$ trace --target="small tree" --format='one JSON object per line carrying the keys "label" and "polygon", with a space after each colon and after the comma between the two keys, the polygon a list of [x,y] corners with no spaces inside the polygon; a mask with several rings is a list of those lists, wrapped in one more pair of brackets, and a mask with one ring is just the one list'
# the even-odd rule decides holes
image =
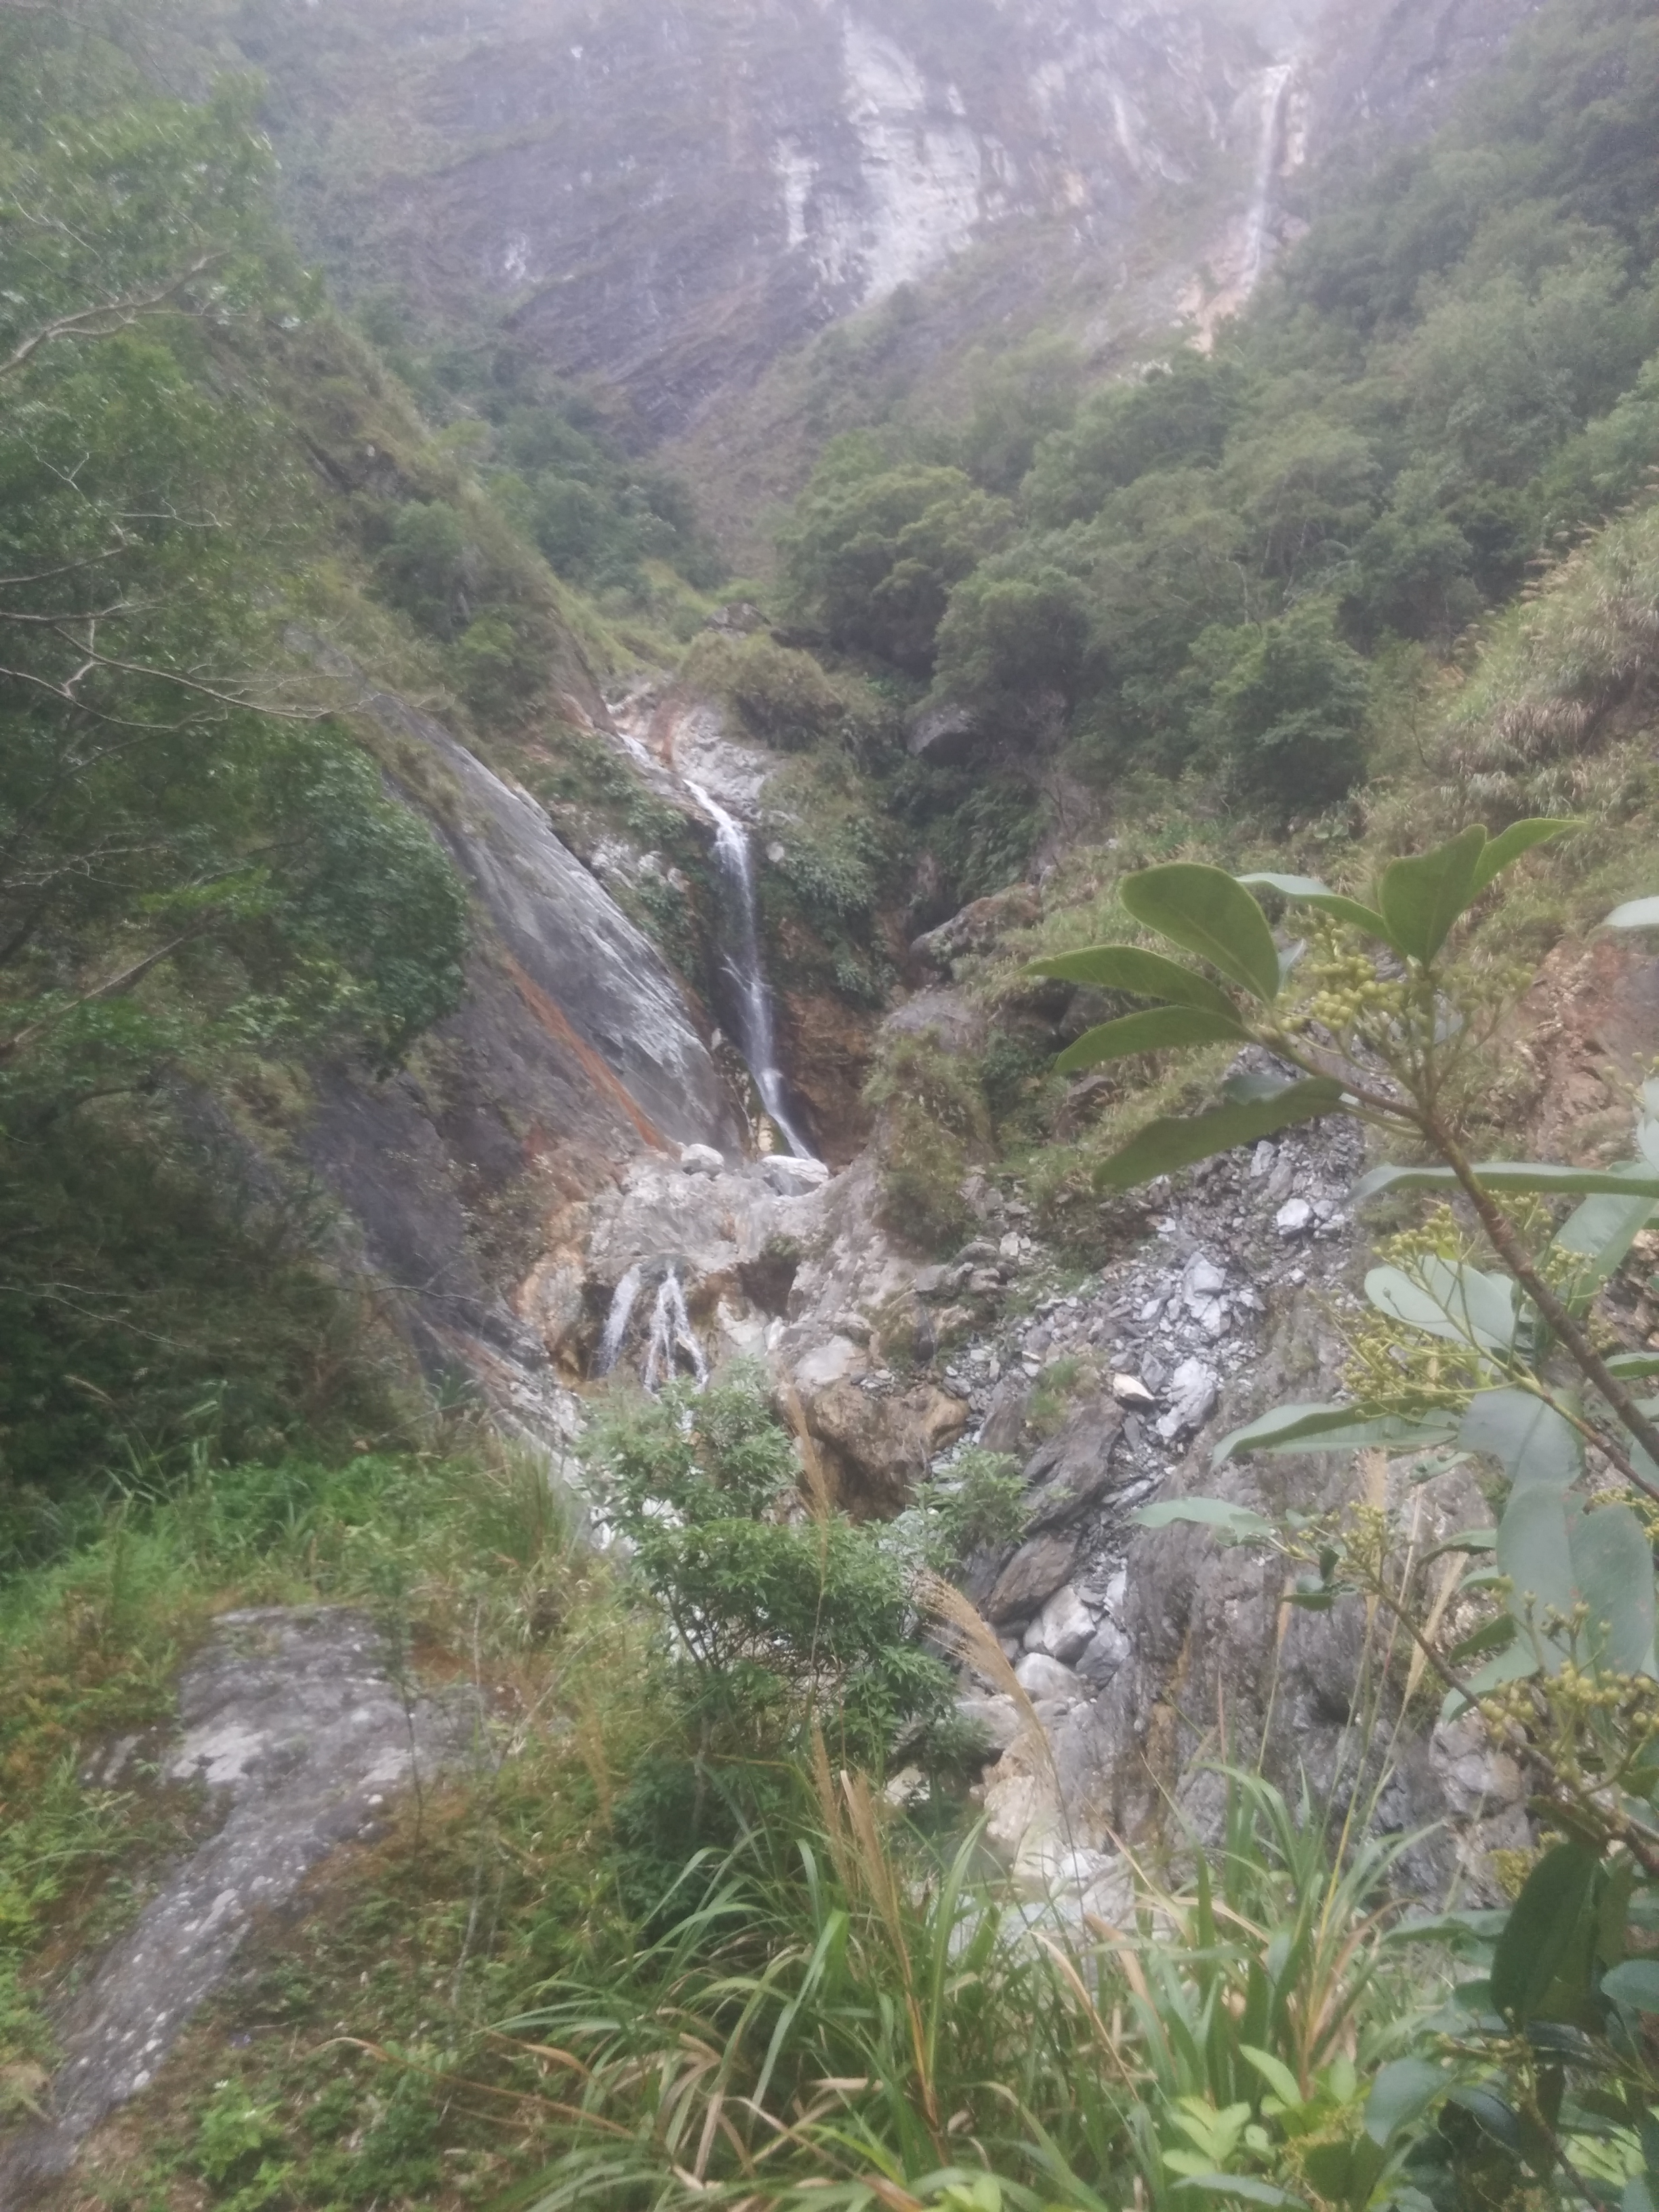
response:
{"label": "small tree", "polygon": [[945,1714],[952,1692],[948,1670],[915,1643],[915,1616],[900,1553],[817,1500],[804,1510],[794,1441],[769,1409],[761,1375],[743,1370],[699,1395],[673,1386],[655,1401],[635,1401],[600,1424],[591,1459],[606,1507],[632,1547],[639,1572],[671,1625],[688,1711],[708,1752],[744,1758],[799,1748],[820,1728],[843,1764],[879,1767],[900,1732],[913,1736]]}
{"label": "small tree", "polygon": [[1364,771],[1362,734],[1370,696],[1366,663],[1336,634],[1333,607],[1325,600],[1308,600],[1266,624],[1202,632],[1194,648],[1194,670],[1211,678],[1208,701],[1197,715],[1197,726],[1218,746],[1239,787],[1289,812],[1311,811],[1344,796]]}

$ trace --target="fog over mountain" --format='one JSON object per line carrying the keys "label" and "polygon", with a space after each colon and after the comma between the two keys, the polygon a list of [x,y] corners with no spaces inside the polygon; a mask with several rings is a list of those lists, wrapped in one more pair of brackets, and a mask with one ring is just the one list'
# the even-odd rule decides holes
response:
{"label": "fog over mountain", "polygon": [[561,370],[616,379],[658,433],[684,431],[811,332],[976,256],[991,277],[988,319],[1036,320],[1043,301],[1087,331],[1127,287],[1152,280],[1154,322],[1181,308],[1207,326],[1248,292],[1284,233],[1285,182],[1357,132],[1411,133],[1433,123],[1455,85],[1495,53],[1533,0],[1401,0],[1385,9],[1345,0],[1196,0],[1123,7],[1093,0],[903,0],[882,10],[827,0],[474,0],[252,1],[236,26],[239,46],[267,70],[294,198],[310,241],[350,283],[394,278],[430,309],[457,317],[483,303]]}

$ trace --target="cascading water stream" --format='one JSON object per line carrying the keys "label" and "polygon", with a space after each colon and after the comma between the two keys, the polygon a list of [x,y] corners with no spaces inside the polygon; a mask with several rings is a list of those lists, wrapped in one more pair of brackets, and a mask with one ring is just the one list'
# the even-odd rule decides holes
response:
{"label": "cascading water stream", "polygon": [[690,1324],[682,1286],[676,1269],[671,1266],[659,1285],[651,1319],[649,1342],[642,1379],[645,1390],[653,1393],[677,1375],[679,1352],[685,1352],[699,1389],[706,1384],[709,1374],[705,1353]]}
{"label": "cascading water stream", "polygon": [[605,1377],[613,1371],[623,1345],[641,1285],[643,1273],[642,1266],[637,1263],[628,1269],[618,1282],[613,1296],[601,1342],[594,1358],[592,1371],[596,1377]]}
{"label": "cascading water stream", "polygon": [[766,1110],[793,1155],[808,1159],[815,1155],[791,1118],[781,1072],[778,1066],[772,1000],[761,962],[753,861],[747,832],[702,786],[687,780],[686,787],[716,826],[715,856],[728,888],[732,931],[722,950],[722,959],[733,986],[738,1045]]}
{"label": "cascading water stream", "polygon": [[1240,287],[1246,296],[1255,290],[1266,264],[1267,233],[1273,206],[1275,180],[1282,148],[1284,112],[1295,70],[1293,62],[1272,65],[1263,72],[1261,82],[1262,126],[1254,191],[1247,224]]}

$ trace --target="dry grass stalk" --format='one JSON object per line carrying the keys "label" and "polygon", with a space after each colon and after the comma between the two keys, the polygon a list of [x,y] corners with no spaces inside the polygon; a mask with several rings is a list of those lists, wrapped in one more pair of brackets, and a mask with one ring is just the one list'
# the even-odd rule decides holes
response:
{"label": "dry grass stalk", "polygon": [[827,1522],[836,1510],[835,1488],[824,1468],[816,1438],[811,1435],[799,1394],[793,1382],[785,1382],[779,1396],[785,1421],[794,1439],[801,1461],[805,1498],[810,1516],[819,1522]]}
{"label": "dry grass stalk", "polygon": [[918,1577],[915,1594],[919,1609],[942,1630],[945,1645],[960,1662],[969,1667],[1013,1701],[1023,1722],[1016,1745],[1023,1749],[1030,1739],[1040,1745],[1052,1771],[1053,1762],[1047,1734],[1026,1690],[1019,1681],[993,1629],[962,1592],[939,1576],[925,1571]]}

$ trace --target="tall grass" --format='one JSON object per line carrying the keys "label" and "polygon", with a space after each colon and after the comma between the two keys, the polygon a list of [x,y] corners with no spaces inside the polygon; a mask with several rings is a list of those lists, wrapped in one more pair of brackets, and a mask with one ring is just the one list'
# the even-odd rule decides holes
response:
{"label": "tall grass", "polygon": [[1189,1881],[1176,1892],[1141,1877],[1131,1925],[1114,1928],[1021,1898],[970,1833],[946,1856],[905,1826],[857,1775],[832,1777],[820,1753],[811,1799],[793,1836],[750,1834],[724,1863],[687,1869],[684,1906],[664,1935],[599,1981],[560,1984],[508,2028],[547,2070],[547,2115],[570,2145],[520,2202],[539,2212],[718,2203],[855,2211],[939,2204],[1073,2207],[1079,2212],[1190,2203],[1195,2142],[1250,2190],[1300,2184],[1308,2147],[1339,2147],[1360,2132],[1370,2076],[1420,2027],[1422,1998],[1401,1956],[1401,1905],[1389,1881],[1411,1838],[1367,1839],[1344,1855],[1305,1801],[1294,1808],[1261,1777],[1228,1770],[1225,1832],[1212,1850],[1192,1847]]}

